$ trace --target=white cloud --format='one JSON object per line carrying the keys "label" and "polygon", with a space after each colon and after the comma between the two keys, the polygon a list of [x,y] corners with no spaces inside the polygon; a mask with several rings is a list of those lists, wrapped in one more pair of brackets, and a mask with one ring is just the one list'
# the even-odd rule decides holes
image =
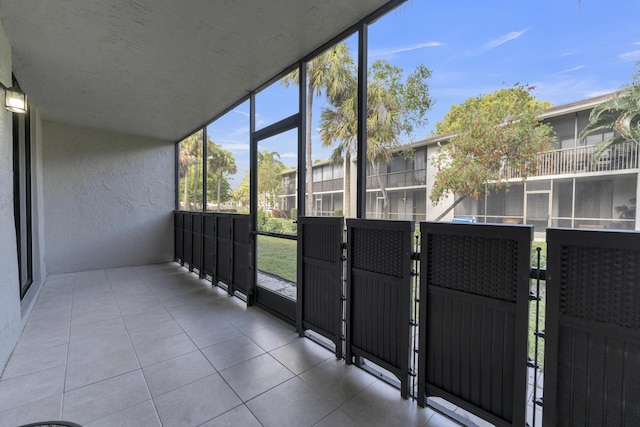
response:
{"label": "white cloud", "polygon": [[617,91],[619,89],[615,88],[607,88],[609,89],[604,89],[596,90],[589,92],[587,92],[585,98],[591,98],[600,96],[608,94],[610,94]]}
{"label": "white cloud", "polygon": [[242,115],[249,118],[250,114],[239,110],[231,110],[235,113]]}
{"label": "white cloud", "polygon": [[592,77],[578,79],[574,78],[561,78],[538,82],[532,84],[537,87],[533,95],[542,100],[549,100],[555,105],[561,105],[567,103],[574,102],[617,91],[624,82],[602,81],[597,80]]}
{"label": "white cloud", "polygon": [[574,72],[584,68],[586,66],[582,65],[580,65],[578,66],[557,72],[556,74],[564,74]]}
{"label": "white cloud", "polygon": [[235,136],[237,136],[247,134],[249,133],[249,127],[240,127],[238,128],[237,128],[230,133],[230,135]]}
{"label": "white cloud", "polygon": [[619,58],[626,61],[631,61],[640,60],[640,50],[633,50],[635,51],[626,52],[619,55]]}
{"label": "white cloud", "polygon": [[520,37],[525,33],[526,33],[527,29],[515,32],[511,32],[496,39],[492,40],[485,45],[484,48],[486,50],[494,49],[495,48],[510,41],[514,40]]}
{"label": "white cloud", "polygon": [[371,50],[369,53],[371,57],[383,57],[392,56],[400,53],[412,51],[432,47],[436,47],[444,45],[440,42],[426,42],[424,43],[414,44],[410,45],[392,48],[385,49]]}
{"label": "white cloud", "polygon": [[293,152],[289,152],[280,155],[281,158],[297,158],[297,154]]}

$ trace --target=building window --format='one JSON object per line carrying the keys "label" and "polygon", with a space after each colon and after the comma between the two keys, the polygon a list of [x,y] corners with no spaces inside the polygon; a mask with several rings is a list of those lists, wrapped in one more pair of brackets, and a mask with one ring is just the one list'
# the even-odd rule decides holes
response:
{"label": "building window", "polygon": [[32,229],[31,149],[30,116],[28,112],[26,115],[13,114],[13,156],[14,178],[14,212],[17,246],[17,258],[18,262],[20,294],[21,298],[25,296],[33,281]]}

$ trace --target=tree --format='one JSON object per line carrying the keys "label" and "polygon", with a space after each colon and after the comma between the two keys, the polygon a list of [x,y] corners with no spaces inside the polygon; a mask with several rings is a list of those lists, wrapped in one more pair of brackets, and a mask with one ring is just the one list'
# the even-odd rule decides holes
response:
{"label": "tree", "polygon": [[[325,94],[332,96],[344,90],[348,79],[354,74],[355,66],[345,43],[338,43],[307,63],[307,92],[305,150],[306,196],[306,204],[307,214],[313,214],[314,205],[313,200],[312,149],[312,110],[314,97],[319,97]],[[282,79],[282,84],[286,87],[299,84],[299,72],[295,70]]]}
{"label": "tree", "polygon": [[231,152],[225,150],[219,145],[209,140],[207,153],[208,159],[208,167],[209,175],[214,175],[216,178],[216,197],[218,209],[220,209],[220,204],[222,200],[222,196],[221,192],[224,182],[228,190],[229,186],[225,178],[225,175],[233,174],[237,173],[237,169],[234,157]]}
{"label": "tree", "polygon": [[518,171],[523,180],[536,172],[538,166],[537,154],[548,150],[552,137],[552,129],[550,125],[541,123],[538,118],[540,110],[549,107],[551,103],[538,101],[531,93],[534,88],[517,84],[512,88],[502,89],[486,95],[467,99],[463,104],[453,106],[441,122],[436,125],[436,133],[441,134],[453,134],[447,144],[443,145],[434,158],[433,163],[438,170],[430,196],[431,201],[435,205],[450,193],[454,193],[457,197],[452,205],[435,220],[440,220],[459,203],[469,196],[477,198],[489,191],[506,187],[509,183],[505,180],[507,168]]}
{"label": "tree", "polygon": [[594,159],[598,159],[603,152],[612,147],[623,144],[629,141],[640,146],[640,60],[636,65],[636,70],[633,75],[631,84],[614,94],[611,98],[595,107],[590,113],[589,122],[580,135],[581,140],[591,135],[614,130],[614,137],[603,141],[597,144],[594,150]]}
{"label": "tree", "polygon": [[[179,169],[180,185],[183,190],[181,200],[184,209],[197,209],[197,201],[202,201],[202,181],[200,176],[203,164],[203,133],[200,131],[182,140],[179,145]],[[208,199],[213,200],[213,189],[217,188],[217,201],[219,206],[224,196],[229,198],[222,193],[224,188],[228,194],[229,185],[224,175],[237,173],[235,160],[230,152],[225,150],[219,145],[214,143],[211,139],[207,138],[207,163],[208,167],[207,186],[207,193]]]}
{"label": "tree", "polygon": [[266,149],[263,149],[263,151],[258,153],[258,193],[263,194],[264,198],[263,207],[266,208],[271,205],[273,205],[279,196],[281,179],[281,173],[285,168],[284,164],[280,161],[280,155],[276,152],[270,152]]}
{"label": "tree", "polygon": [[[210,205],[216,204],[215,210],[221,210],[223,204],[231,199],[231,187],[229,182],[224,176],[220,178],[217,174],[207,174],[207,203]],[[218,191],[220,195],[219,202],[218,199]]]}
{"label": "tree", "polygon": [[[426,114],[433,102],[429,95],[427,80],[431,74],[427,68],[421,65],[415,69],[413,73],[403,80],[403,70],[381,59],[372,64],[368,72],[367,103],[367,153],[366,157],[377,177],[384,199],[383,209],[384,217],[388,216],[389,208],[389,198],[380,174],[380,166],[388,163],[392,156],[392,150],[398,147],[401,134],[411,135],[414,127],[426,124]],[[346,81],[345,89],[328,96],[329,106],[323,110],[321,120],[321,138],[324,146],[334,147],[331,158],[335,164],[344,160],[345,172],[344,214],[350,217],[350,190],[351,160],[356,151],[358,116],[357,77],[354,72]]]}
{"label": "tree", "polygon": [[[196,209],[197,190],[199,182],[199,170],[202,159],[202,132],[198,132],[179,142],[179,169],[183,182],[184,188],[182,201],[184,205],[184,209]],[[189,182],[190,174],[194,182],[190,198],[189,189]]]}
{"label": "tree", "polygon": [[240,184],[237,189],[231,191],[231,199],[235,202],[237,206],[248,206],[250,202],[250,176],[249,171],[246,171],[243,180]]}

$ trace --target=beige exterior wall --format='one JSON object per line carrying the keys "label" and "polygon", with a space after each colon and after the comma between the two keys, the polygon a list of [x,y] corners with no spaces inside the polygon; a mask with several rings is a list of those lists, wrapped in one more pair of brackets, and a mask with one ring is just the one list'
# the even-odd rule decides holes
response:
{"label": "beige exterior wall", "polygon": [[50,273],[60,273],[171,261],[173,257],[173,212],[175,202],[174,163],[175,154],[173,142],[113,133],[53,122],[43,121],[43,134],[45,229],[45,238],[47,254],[47,266]]}
{"label": "beige exterior wall", "polygon": [[[13,187],[13,147],[12,114],[3,107],[0,110],[0,252],[0,370],[2,370],[12,351],[21,332],[22,326],[21,307],[19,289],[16,232],[14,218]],[[5,86],[11,86],[12,64],[11,57],[12,53],[10,44],[3,29],[0,25],[0,79]],[[0,90],[0,99],[4,99],[4,92]]]}

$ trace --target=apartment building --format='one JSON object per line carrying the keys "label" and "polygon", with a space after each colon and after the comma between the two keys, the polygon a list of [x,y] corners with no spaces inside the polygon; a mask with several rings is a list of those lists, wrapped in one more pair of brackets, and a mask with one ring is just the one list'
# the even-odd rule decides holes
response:
{"label": "apartment building", "polygon": [[[620,229],[640,229],[636,216],[636,202],[638,195],[638,147],[631,143],[611,148],[595,159],[594,147],[599,142],[612,136],[610,131],[581,140],[579,134],[587,124],[591,110],[610,95],[597,97],[546,109],[541,114],[541,119],[550,124],[555,132],[555,146],[549,151],[538,155],[539,166],[536,176],[530,176],[524,183],[516,171],[509,171],[509,184],[506,188],[486,194],[478,199],[468,198],[455,207],[445,218],[464,217],[474,218],[476,222],[497,223],[534,224],[537,234],[549,227]],[[450,135],[440,135],[412,143],[397,150],[390,162],[380,166],[380,174],[375,174],[374,168],[367,168],[367,218],[433,220],[452,202],[451,198],[434,206],[429,199],[435,172],[430,160],[441,145],[446,143]],[[344,205],[344,166],[323,162],[313,166],[314,213],[318,215],[342,214]],[[291,209],[296,204],[296,170],[283,173],[280,200],[280,209]],[[385,191],[389,200],[388,214],[384,212]]]}

